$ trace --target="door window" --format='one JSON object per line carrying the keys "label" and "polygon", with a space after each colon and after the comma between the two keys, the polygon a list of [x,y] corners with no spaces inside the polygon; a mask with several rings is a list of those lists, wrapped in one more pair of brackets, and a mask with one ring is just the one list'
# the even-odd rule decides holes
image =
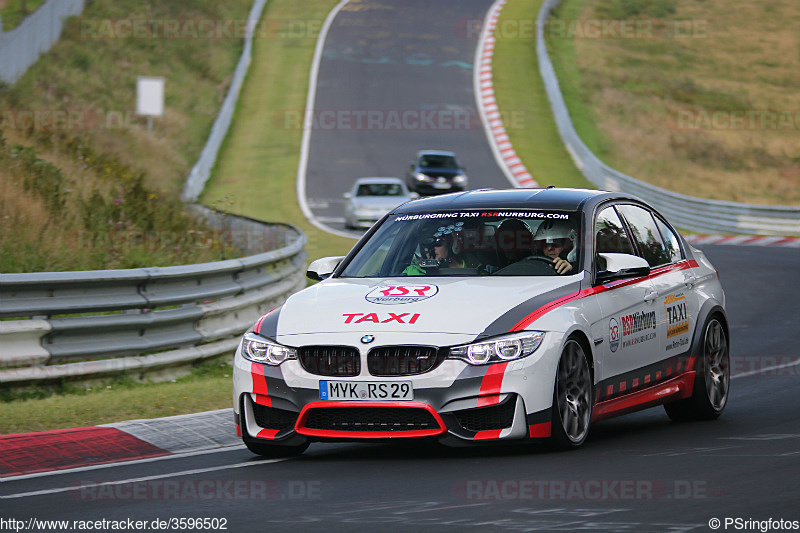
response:
{"label": "door window", "polygon": [[633,237],[636,241],[641,252],[642,257],[647,261],[651,268],[661,266],[672,262],[672,253],[668,252],[651,212],[638,206],[624,204],[617,206],[629,224]]}
{"label": "door window", "polygon": [[[615,209],[612,205],[601,211],[597,217],[595,227],[595,248],[596,254],[607,253],[624,253],[635,255],[631,241]],[[606,265],[603,258],[597,255],[597,271],[602,271],[606,270]]]}
{"label": "door window", "polygon": [[608,207],[598,215],[595,227],[596,243],[596,251],[599,253],[621,253],[634,254],[633,248],[629,237],[618,215],[613,207]]}
{"label": "door window", "polygon": [[680,240],[673,230],[658,217],[654,217],[663,239],[666,246],[666,250],[670,258],[670,262],[677,262],[683,260],[683,255],[680,244]]}

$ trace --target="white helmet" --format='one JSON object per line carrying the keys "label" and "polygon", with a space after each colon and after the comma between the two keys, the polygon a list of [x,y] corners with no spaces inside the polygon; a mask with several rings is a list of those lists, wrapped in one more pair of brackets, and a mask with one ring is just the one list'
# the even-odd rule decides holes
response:
{"label": "white helmet", "polygon": [[575,261],[577,256],[576,249],[577,233],[570,223],[565,221],[551,220],[545,220],[537,229],[534,239],[534,245],[541,248],[544,243],[551,244],[555,243],[565,248],[568,253],[567,260],[571,262]]}
{"label": "white helmet", "polygon": [[568,223],[552,220],[545,220],[538,228],[534,237],[534,241],[544,241],[547,243],[552,243],[557,239],[565,239],[574,240],[574,232]]}

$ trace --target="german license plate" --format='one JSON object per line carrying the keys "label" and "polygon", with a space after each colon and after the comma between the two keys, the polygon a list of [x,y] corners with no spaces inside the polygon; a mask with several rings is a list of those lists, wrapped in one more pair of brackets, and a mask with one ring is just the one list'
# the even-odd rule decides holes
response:
{"label": "german license plate", "polygon": [[368,382],[336,381],[320,380],[320,400],[361,400],[365,401],[376,400],[413,400],[413,387],[410,381],[394,382]]}
{"label": "german license plate", "polygon": [[433,188],[438,189],[449,189],[451,188],[451,184],[446,182],[442,183],[443,182],[434,182],[433,184]]}

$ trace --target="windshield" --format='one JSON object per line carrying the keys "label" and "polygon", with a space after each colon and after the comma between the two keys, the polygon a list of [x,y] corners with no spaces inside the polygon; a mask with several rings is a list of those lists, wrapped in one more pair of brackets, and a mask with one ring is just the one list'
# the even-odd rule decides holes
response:
{"label": "windshield", "polygon": [[427,154],[420,157],[419,162],[419,167],[424,168],[458,169],[459,167],[454,156],[447,155]]}
{"label": "windshield", "polygon": [[452,276],[540,276],[578,273],[580,261],[579,214],[575,212],[519,211],[497,211],[435,212],[407,215],[389,216],[340,273],[342,277]]}

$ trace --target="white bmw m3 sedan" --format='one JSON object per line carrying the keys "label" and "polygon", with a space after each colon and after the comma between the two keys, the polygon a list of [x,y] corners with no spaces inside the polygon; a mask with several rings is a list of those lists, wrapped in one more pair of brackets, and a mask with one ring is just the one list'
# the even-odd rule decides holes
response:
{"label": "white bmw m3 sedan", "polygon": [[414,200],[397,207],[375,224],[346,257],[321,258],[309,265],[308,276],[320,282],[289,297],[282,306],[267,313],[243,336],[234,359],[233,404],[237,427],[245,444],[254,453],[273,456],[302,453],[311,442],[395,439],[437,439],[446,445],[541,439],[554,447],[566,449],[581,447],[595,421],[662,404],[673,420],[718,418],[726,405],[730,385],[729,336],[724,295],[717,272],[704,255],[689,245],[661,214],[631,195],[589,190],[551,188],[471,191]]}

